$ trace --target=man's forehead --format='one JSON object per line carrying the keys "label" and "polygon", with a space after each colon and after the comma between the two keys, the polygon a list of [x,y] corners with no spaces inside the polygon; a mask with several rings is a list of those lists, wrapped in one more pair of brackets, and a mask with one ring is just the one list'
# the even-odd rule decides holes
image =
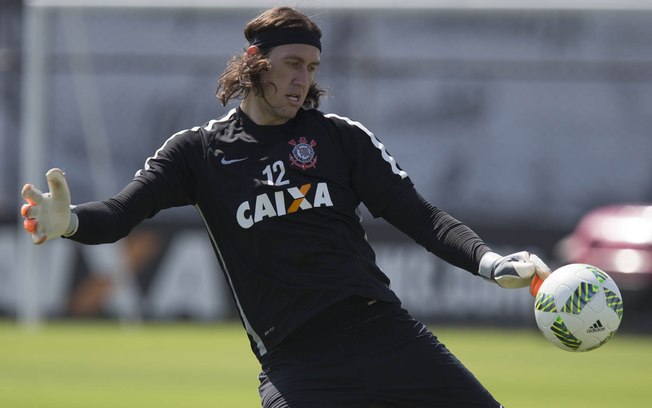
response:
{"label": "man's forehead", "polygon": [[320,63],[320,52],[318,48],[311,45],[301,44],[285,44],[273,48],[271,52],[274,56],[281,58],[295,58],[300,59],[309,63]]}

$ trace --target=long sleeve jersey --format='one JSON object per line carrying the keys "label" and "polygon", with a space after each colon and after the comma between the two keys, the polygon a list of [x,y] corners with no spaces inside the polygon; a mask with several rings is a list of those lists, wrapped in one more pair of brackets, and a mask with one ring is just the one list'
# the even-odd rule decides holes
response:
{"label": "long sleeve jersey", "polygon": [[400,303],[387,277],[376,264],[375,255],[362,228],[359,206],[363,203],[374,217],[383,217],[413,238],[427,249],[449,262],[476,274],[480,257],[490,249],[468,227],[428,203],[414,190],[413,183],[380,141],[359,122],[314,110],[300,110],[294,118],[279,126],[258,126],[237,107],[223,117],[173,135],[149,158],[130,184],[116,196],[107,200],[78,205],[75,210],[79,219],[79,229],[70,239],[89,244],[112,242],[128,234],[135,225],[166,208],[191,205],[197,209],[205,225],[213,248],[231,291],[255,354],[260,358],[313,316],[338,301],[354,295],[387,302]]}

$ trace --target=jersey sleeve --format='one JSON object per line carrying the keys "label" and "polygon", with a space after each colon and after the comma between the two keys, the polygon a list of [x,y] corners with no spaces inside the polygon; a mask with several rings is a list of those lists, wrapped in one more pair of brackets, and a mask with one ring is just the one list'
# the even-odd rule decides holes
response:
{"label": "jersey sleeve", "polygon": [[383,218],[420,244],[430,252],[451,264],[460,267],[477,276],[481,257],[490,249],[480,237],[469,227],[442,210],[432,205],[412,187],[404,190],[389,203],[383,213]]}
{"label": "jersey sleeve", "polygon": [[391,200],[403,190],[413,185],[408,175],[399,165],[383,143],[370,131],[360,123],[349,119],[332,115],[328,115],[333,118],[343,134],[343,145],[351,162],[353,189],[374,217],[380,217],[383,211]]}
{"label": "jersey sleeve", "polygon": [[194,204],[196,200],[195,187],[196,179],[193,174],[198,163],[201,163],[201,158],[203,154],[203,142],[198,127],[173,134],[153,155],[146,160],[143,168],[137,172],[134,180],[140,182],[146,186],[151,195],[153,204],[152,215],[163,209]]}
{"label": "jersey sleeve", "polygon": [[120,193],[109,199],[102,201],[87,202],[76,206],[73,210],[78,215],[79,225],[75,234],[66,238],[85,244],[93,244],[112,243],[126,236],[133,228],[152,214],[152,204],[151,197],[143,183],[132,181]]}
{"label": "jersey sleeve", "polygon": [[156,152],[153,157],[148,158],[143,169],[138,171],[133,181],[126,186],[120,193],[108,199],[80,204],[74,208],[79,220],[78,232],[68,238],[86,244],[97,244],[114,242],[128,234],[134,227],[147,218],[152,217],[162,209],[194,203],[194,182],[191,176],[193,169],[191,164],[198,163],[198,155],[202,154],[200,134],[191,130],[177,133],[167,140]]}

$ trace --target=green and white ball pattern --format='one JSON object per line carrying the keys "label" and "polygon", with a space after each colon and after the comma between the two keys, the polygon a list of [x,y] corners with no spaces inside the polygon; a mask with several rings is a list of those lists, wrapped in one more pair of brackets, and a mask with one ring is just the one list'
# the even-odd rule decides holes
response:
{"label": "green and white ball pattern", "polygon": [[543,335],[555,345],[563,350],[576,352],[593,350],[605,344],[617,331],[623,316],[623,305],[621,293],[613,279],[597,267],[585,264],[569,264],[554,271],[542,284],[536,297],[534,308],[536,322]]}

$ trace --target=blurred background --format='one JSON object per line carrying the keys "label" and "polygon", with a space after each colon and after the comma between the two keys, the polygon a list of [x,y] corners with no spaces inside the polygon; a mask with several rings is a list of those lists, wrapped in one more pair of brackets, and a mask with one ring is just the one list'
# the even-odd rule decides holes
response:
{"label": "blurred background", "polygon": [[[589,262],[605,269],[623,288],[625,311],[622,330],[652,332],[652,21],[652,13],[642,1],[515,2],[505,1],[448,2],[411,0],[399,2],[290,1],[309,15],[323,28],[323,55],[317,82],[331,90],[321,109],[360,121],[380,138],[427,199],[472,227],[499,253],[533,250],[554,267],[570,262]],[[230,57],[244,50],[243,25],[267,7],[281,4],[269,1],[146,1],[2,0],[0,12],[0,315],[30,325],[53,319],[171,320],[218,321],[237,319],[232,302],[200,220],[192,207],[165,211],[115,245],[85,246],[58,239],[36,249],[19,225],[20,189],[27,181],[45,190],[45,170],[58,166],[66,171],[74,203],[106,198],[118,192],[170,135],[220,116],[228,110],[215,100],[216,81]],[[408,309],[427,322],[534,327],[531,296],[525,291],[504,291],[438,260],[385,223],[365,213],[365,224],[381,265]]]}

